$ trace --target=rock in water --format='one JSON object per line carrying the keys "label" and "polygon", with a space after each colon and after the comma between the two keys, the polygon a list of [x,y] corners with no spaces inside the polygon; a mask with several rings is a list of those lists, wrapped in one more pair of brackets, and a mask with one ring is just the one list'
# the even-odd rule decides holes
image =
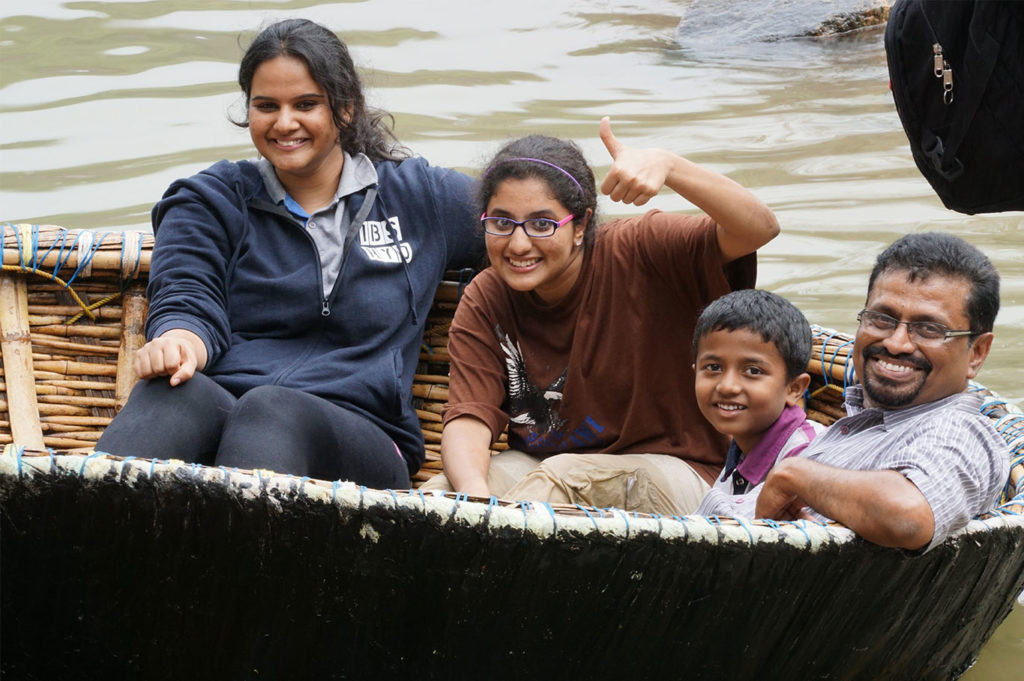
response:
{"label": "rock in water", "polygon": [[681,46],[736,45],[772,42],[794,38],[832,36],[875,25],[884,24],[888,17],[891,0],[693,0],[684,11],[676,31],[676,38]]}

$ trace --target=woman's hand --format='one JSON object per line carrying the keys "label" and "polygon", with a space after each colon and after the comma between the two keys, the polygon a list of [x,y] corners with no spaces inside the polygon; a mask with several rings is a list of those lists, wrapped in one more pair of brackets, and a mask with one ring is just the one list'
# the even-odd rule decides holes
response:
{"label": "woman's hand", "polygon": [[445,425],[442,434],[441,453],[444,471],[454,490],[468,495],[486,498],[490,496],[487,478],[490,461],[491,430],[483,421],[471,416],[461,416],[450,421]]}
{"label": "woman's hand", "polygon": [[138,378],[145,379],[161,376],[170,376],[169,382],[172,387],[189,380],[197,370],[201,370],[206,366],[207,354],[205,345],[198,335],[185,329],[171,329],[147,343],[137,351],[133,363],[133,368]]}
{"label": "woman's hand", "polygon": [[663,149],[633,149],[618,141],[612,131],[609,117],[603,117],[600,123],[600,137],[614,162],[601,185],[601,192],[610,197],[613,201],[640,206],[645,204],[662,189],[671,170],[675,155]]}
{"label": "woman's hand", "polygon": [[601,187],[601,191],[613,200],[642,206],[665,185],[703,211],[718,224],[718,242],[725,263],[755,251],[779,234],[779,225],[772,211],[750,192],[734,181],[718,173],[698,165],[666,149],[633,149],[619,142],[611,132],[610,118],[603,117],[600,126],[600,136],[613,160],[613,164]]}

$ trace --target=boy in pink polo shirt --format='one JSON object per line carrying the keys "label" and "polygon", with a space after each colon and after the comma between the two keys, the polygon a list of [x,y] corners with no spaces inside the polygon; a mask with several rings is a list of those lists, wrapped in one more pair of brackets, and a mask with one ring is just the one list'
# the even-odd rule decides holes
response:
{"label": "boy in pink polo shirt", "polygon": [[811,380],[805,370],[811,353],[811,332],[807,321],[801,312],[786,299],[765,290],[747,289],[733,292],[721,297],[708,306],[699,317],[693,337],[696,398],[701,412],[718,431],[732,438],[724,468],[696,511],[700,515],[711,515],[753,517],[759,487],[775,463],[802,451],[824,426],[807,418],[800,401]]}

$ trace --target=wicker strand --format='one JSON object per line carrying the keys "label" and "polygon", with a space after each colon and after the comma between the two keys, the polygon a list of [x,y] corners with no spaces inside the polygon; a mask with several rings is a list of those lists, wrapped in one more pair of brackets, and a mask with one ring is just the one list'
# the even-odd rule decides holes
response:
{"label": "wicker strand", "polygon": [[31,273],[51,280],[59,284],[66,289],[75,301],[82,309],[84,313],[92,320],[96,319],[91,309],[85,304],[74,290],[69,284],[58,277],[38,269],[27,269],[23,267],[7,265],[3,265],[2,270],[10,272]]}
{"label": "wicker strand", "polygon": [[2,337],[2,351],[4,376],[8,401],[8,413],[13,438],[21,443],[34,448],[41,448],[43,444],[42,434],[38,424],[38,405],[34,385],[31,352],[31,339],[27,309],[27,283],[22,277],[0,276],[0,333]]}

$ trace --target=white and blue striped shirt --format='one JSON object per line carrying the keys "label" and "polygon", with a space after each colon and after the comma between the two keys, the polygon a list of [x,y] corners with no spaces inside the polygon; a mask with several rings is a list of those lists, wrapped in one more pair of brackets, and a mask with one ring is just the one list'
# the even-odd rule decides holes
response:
{"label": "white and blue striped shirt", "polygon": [[[1009,475],[1009,448],[993,426],[990,419],[979,411],[983,401],[981,396],[965,392],[925,404],[900,409],[864,408],[862,387],[858,385],[846,389],[847,416],[837,421],[811,442],[800,455],[827,465],[854,470],[897,470],[916,485],[930,505],[934,518],[934,533],[928,549],[932,548],[975,516],[993,507]],[[827,520],[823,515],[811,513],[820,519]]]}

